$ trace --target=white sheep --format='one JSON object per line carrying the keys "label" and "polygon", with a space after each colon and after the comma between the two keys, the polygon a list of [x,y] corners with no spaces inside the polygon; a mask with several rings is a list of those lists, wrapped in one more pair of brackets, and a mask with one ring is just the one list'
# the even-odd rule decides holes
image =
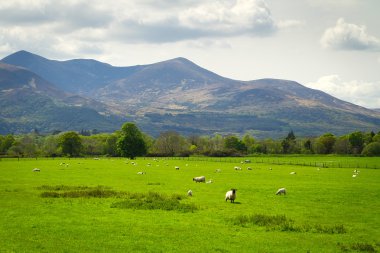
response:
{"label": "white sheep", "polygon": [[231,203],[234,203],[234,201],[236,198],[236,191],[238,190],[234,189],[232,189],[226,193],[225,197],[225,201],[230,200]]}
{"label": "white sheep", "polygon": [[285,188],[281,188],[277,190],[276,195],[282,195],[282,194],[286,195],[286,189]]}
{"label": "white sheep", "polygon": [[142,175],[147,173],[144,171],[140,171],[142,172],[137,172],[138,175]]}
{"label": "white sheep", "polygon": [[35,168],[34,167],[33,172],[40,172],[40,169],[39,168]]}
{"label": "white sheep", "polygon": [[197,177],[194,177],[193,180],[194,181],[197,183],[199,182],[203,182],[204,184],[205,180],[205,176],[201,176]]}
{"label": "white sheep", "polygon": [[178,170],[180,169],[179,166],[175,166],[175,169]]}
{"label": "white sheep", "polygon": [[220,173],[221,171],[221,169],[217,169],[216,168],[215,173]]}
{"label": "white sheep", "polygon": [[188,189],[187,195],[191,197],[193,196],[193,193],[191,189],[189,191]]}
{"label": "white sheep", "polygon": [[298,174],[295,172],[290,172],[291,176],[292,175]]}
{"label": "white sheep", "polygon": [[237,170],[242,170],[241,167],[235,166],[234,169]]}

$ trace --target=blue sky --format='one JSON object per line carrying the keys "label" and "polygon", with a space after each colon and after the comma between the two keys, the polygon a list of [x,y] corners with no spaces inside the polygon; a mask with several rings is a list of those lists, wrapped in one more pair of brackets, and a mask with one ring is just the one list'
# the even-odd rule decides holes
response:
{"label": "blue sky", "polygon": [[203,67],[226,77],[241,80],[252,80],[262,78],[277,78],[297,81],[306,86],[324,91],[341,99],[370,108],[380,108],[380,18],[378,14],[380,7],[380,0],[210,0],[130,0],[126,1],[118,0],[71,0],[65,1],[43,0],[13,0],[0,2],[0,58],[19,50],[27,50],[50,59],[64,60],[75,58],[91,58],[118,66],[125,66],[153,63],[177,57],[185,57]]}

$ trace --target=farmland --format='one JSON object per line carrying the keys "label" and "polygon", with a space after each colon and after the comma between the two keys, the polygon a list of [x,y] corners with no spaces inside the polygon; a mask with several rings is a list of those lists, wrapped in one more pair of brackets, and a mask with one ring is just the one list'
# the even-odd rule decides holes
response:
{"label": "farmland", "polygon": [[[134,161],[119,158],[109,159],[4,159],[0,160],[0,252],[309,252],[372,252],[380,250],[380,197],[380,169],[375,169],[380,163],[380,158],[320,157],[257,157],[249,158],[253,163],[240,163],[240,158],[208,158],[165,159],[141,158]],[[224,201],[224,194],[231,188],[237,188],[237,197],[234,204]],[[194,183],[191,178],[202,175],[213,183]],[[287,188],[287,194],[282,196],[275,195],[276,190],[281,187]],[[360,171],[357,176],[352,177],[356,165]],[[193,190],[193,197],[185,196],[189,189]],[[33,172],[33,168],[39,168],[41,172]],[[238,165],[242,170],[233,170]],[[137,172],[147,172],[140,176]]]}

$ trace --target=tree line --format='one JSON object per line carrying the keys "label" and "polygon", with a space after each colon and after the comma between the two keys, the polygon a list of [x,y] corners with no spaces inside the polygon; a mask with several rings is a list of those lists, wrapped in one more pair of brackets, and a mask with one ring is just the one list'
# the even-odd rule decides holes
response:
{"label": "tree line", "polygon": [[72,131],[66,132],[55,132],[49,135],[42,135],[37,132],[20,135],[0,135],[0,155],[12,157],[31,157],[44,156],[48,157],[65,156],[73,157],[82,156],[108,156],[113,157],[120,156],[132,158],[139,156],[185,156],[198,155],[219,157],[226,156],[239,156],[261,154],[332,154],[349,155],[380,156],[380,133],[355,131],[346,135],[336,136],[330,132],[317,137],[297,138],[294,132],[290,131],[283,139],[267,139],[259,140],[254,138],[251,134],[247,133],[242,136],[232,135],[223,136],[219,134],[211,136],[183,136],[174,131],[162,132],[156,139],[144,133],[133,123],[127,122],[119,130],[112,133],[91,133],[87,131],[76,132]]}

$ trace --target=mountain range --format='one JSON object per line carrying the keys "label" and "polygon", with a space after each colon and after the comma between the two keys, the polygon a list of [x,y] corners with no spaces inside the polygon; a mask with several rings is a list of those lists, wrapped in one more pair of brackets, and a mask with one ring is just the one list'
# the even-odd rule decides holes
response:
{"label": "mountain range", "polygon": [[[23,132],[36,128],[47,133],[55,129],[64,130],[97,129],[101,131],[111,131],[119,129],[123,121],[135,121],[143,131],[155,136],[164,131],[174,130],[186,135],[195,134],[240,134],[248,132],[259,138],[285,136],[290,129],[300,136],[314,136],[329,132],[339,135],[358,130],[363,131],[380,131],[380,112],[362,107],[340,100],[321,91],[308,88],[294,81],[274,79],[264,79],[249,81],[234,80],[223,77],[205,69],[184,58],[177,58],[152,64],[126,67],[117,67],[93,60],[79,59],[64,61],[51,60],[25,51],[19,51],[0,60],[0,102],[2,109],[0,116],[0,133],[13,132]],[[63,122],[59,120],[61,115],[65,115]],[[37,105],[37,110],[31,109]]]}

